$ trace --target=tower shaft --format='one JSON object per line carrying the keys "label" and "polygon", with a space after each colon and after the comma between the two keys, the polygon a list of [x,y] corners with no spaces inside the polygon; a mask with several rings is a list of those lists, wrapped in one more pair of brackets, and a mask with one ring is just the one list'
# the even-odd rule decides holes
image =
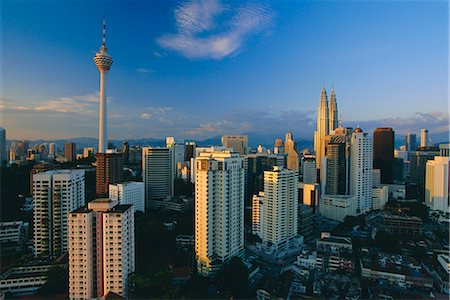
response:
{"label": "tower shaft", "polygon": [[108,145],[107,138],[107,105],[106,100],[107,102],[106,95],[106,71],[100,71],[100,98],[99,121],[99,138],[98,153],[105,153]]}

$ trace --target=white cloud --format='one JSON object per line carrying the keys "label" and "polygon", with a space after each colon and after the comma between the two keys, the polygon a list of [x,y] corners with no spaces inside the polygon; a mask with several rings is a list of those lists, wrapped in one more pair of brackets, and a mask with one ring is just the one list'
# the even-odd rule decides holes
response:
{"label": "white cloud", "polygon": [[137,72],[145,74],[152,73],[153,73],[153,70],[148,69],[144,68],[139,68],[135,70],[137,71]]}
{"label": "white cloud", "polygon": [[176,33],[163,35],[157,39],[158,44],[164,48],[178,53],[190,59],[214,59],[219,60],[236,53],[242,48],[246,37],[257,33],[269,27],[273,19],[273,14],[267,5],[255,3],[246,4],[235,9],[223,5],[217,0],[193,0],[180,4],[174,11],[176,27]]}
{"label": "white cloud", "polygon": [[147,113],[144,113],[140,115],[140,118],[143,119],[147,119],[147,120],[151,118],[151,115]]}

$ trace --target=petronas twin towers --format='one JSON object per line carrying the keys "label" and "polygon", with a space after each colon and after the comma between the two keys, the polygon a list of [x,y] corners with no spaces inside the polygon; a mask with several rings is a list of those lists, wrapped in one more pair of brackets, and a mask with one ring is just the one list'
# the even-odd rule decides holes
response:
{"label": "petronas twin towers", "polygon": [[316,155],[316,168],[319,169],[321,165],[321,161],[324,154],[325,149],[324,148],[323,137],[330,134],[334,130],[339,127],[338,112],[335,92],[333,87],[332,89],[329,102],[328,99],[327,94],[324,86],[322,86],[321,94],[318,107],[317,130],[314,134],[314,148]]}

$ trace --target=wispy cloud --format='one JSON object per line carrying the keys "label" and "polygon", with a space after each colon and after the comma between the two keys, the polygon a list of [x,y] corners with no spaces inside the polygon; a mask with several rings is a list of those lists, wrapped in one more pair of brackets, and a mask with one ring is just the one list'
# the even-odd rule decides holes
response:
{"label": "wispy cloud", "polygon": [[273,21],[273,12],[267,5],[253,2],[245,4],[236,8],[224,5],[218,0],[193,0],[183,3],[176,7],[174,11],[176,33],[163,35],[157,39],[157,43],[164,48],[178,53],[190,59],[214,59],[219,60],[236,53],[243,47],[246,38],[269,28]]}
{"label": "wispy cloud", "polygon": [[153,73],[153,70],[148,69],[144,68],[139,68],[135,70],[139,73],[146,74]]}
{"label": "wispy cloud", "polygon": [[[88,114],[96,112],[99,99],[99,91],[79,96],[62,97],[55,99],[39,101],[32,104],[16,104],[22,101],[15,101],[16,105],[6,99],[1,99],[0,109],[5,112],[7,111],[12,112],[12,111],[19,112],[34,112],[68,114],[66,113],[83,114]],[[108,101],[110,101],[111,97],[108,97]]]}
{"label": "wispy cloud", "polygon": [[165,121],[165,119],[163,117],[164,114],[172,110],[174,108],[170,107],[147,107],[146,112],[141,114],[140,117],[141,119],[148,120],[153,119],[156,117],[158,117],[160,121]]}

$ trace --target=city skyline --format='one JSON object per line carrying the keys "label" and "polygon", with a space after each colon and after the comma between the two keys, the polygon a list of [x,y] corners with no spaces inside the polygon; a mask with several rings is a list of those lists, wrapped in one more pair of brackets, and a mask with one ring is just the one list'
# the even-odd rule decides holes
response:
{"label": "city skyline", "polygon": [[[98,73],[91,57],[99,47],[102,13],[108,21],[108,50],[116,60],[114,71],[109,77],[108,95],[110,139],[122,139],[144,137],[160,138],[170,135],[193,139],[202,139],[229,133],[265,133],[275,135],[290,130],[300,139],[311,140],[315,128],[316,108],[320,86],[324,80],[328,93],[334,85],[344,126],[359,126],[369,132],[376,127],[392,126],[399,135],[409,131],[419,133],[420,128],[429,128],[430,134],[448,132],[448,118],[446,98],[448,76],[446,72],[448,27],[442,25],[449,22],[445,2],[383,3],[326,2],[312,3],[221,3],[217,1],[159,2],[142,3],[126,10],[122,3],[110,1],[97,3],[57,2],[22,3],[6,2],[2,5],[6,13],[2,21],[4,29],[2,58],[3,66],[2,124],[8,131],[7,139],[51,139],[98,135]],[[77,22],[76,12],[83,12],[87,22]],[[383,109],[395,101],[396,106]],[[380,16],[385,21],[377,26]],[[44,18],[56,13],[58,17]],[[423,21],[419,27],[413,23]]]}

